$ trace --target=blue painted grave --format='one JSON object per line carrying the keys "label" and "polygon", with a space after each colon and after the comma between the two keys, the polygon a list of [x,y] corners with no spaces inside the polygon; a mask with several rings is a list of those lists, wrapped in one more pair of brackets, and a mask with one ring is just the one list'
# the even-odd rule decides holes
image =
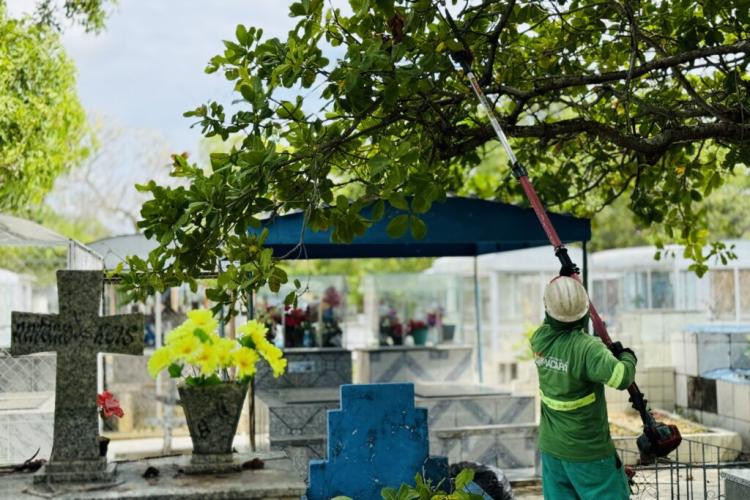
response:
{"label": "blue painted grave", "polygon": [[328,411],[328,429],[327,460],[311,460],[309,467],[309,477],[308,500],[327,500],[340,495],[359,500],[381,500],[380,490],[385,487],[397,488],[403,483],[414,484],[415,474],[421,473],[435,484],[448,476],[447,457],[429,457],[427,410],[414,407],[414,384],[359,384],[341,386],[341,409]]}

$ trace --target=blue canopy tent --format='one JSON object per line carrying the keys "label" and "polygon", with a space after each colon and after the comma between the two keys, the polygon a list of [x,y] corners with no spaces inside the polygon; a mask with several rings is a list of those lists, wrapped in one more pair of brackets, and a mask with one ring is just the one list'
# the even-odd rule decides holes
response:
{"label": "blue canopy tent", "polygon": [[[315,232],[304,226],[304,213],[293,213],[264,220],[262,226],[270,231],[264,245],[273,249],[274,257],[286,259],[388,258],[458,256],[474,256],[475,294],[477,321],[477,352],[479,377],[482,381],[482,349],[476,255],[549,245],[548,240],[532,209],[472,198],[451,197],[442,202],[434,203],[429,211],[418,216],[427,224],[427,234],[422,240],[415,240],[408,231],[400,238],[390,238],[386,231],[390,220],[404,212],[388,206],[382,219],[374,223],[363,236],[357,237],[349,244],[331,242],[331,230]],[[550,218],[563,243],[582,242],[584,247],[584,283],[587,273],[585,245],[591,237],[590,221],[565,215],[551,214]],[[555,258],[550,248],[550,259]],[[369,208],[362,213],[367,217]],[[249,229],[257,233],[262,229]]]}
{"label": "blue canopy tent", "polygon": [[[349,244],[331,242],[331,231],[314,232],[308,228],[303,231],[303,213],[294,213],[265,220],[262,225],[270,231],[265,245],[272,248],[276,257],[288,259],[314,259],[469,256],[541,246],[549,244],[533,210],[501,203],[471,198],[451,197],[442,202],[435,203],[428,212],[418,216],[428,225],[427,235],[421,240],[413,239],[408,230],[404,236],[395,239],[388,236],[386,229],[391,219],[405,213],[391,207],[387,208],[383,218],[371,226],[363,236],[357,237]],[[551,214],[552,222],[563,242],[585,242],[591,238],[590,220],[564,215]],[[256,233],[261,229],[250,229]],[[364,215],[370,215],[365,208]]]}

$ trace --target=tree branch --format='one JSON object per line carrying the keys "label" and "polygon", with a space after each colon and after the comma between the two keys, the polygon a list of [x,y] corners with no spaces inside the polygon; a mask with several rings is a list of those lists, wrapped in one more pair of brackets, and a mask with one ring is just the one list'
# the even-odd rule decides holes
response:
{"label": "tree branch", "polygon": [[[653,164],[662,156],[671,145],[709,139],[732,139],[741,141],[750,139],[750,125],[725,122],[699,124],[692,126],[684,126],[666,129],[660,133],[648,138],[644,138],[629,134],[623,134],[613,127],[593,120],[571,119],[535,125],[525,126],[504,123],[503,128],[507,136],[521,138],[537,138],[549,140],[564,137],[573,137],[584,133],[645,156],[647,162]],[[468,132],[455,131],[455,137],[467,137],[464,141],[456,143],[445,151],[441,157],[448,159],[473,150],[496,136],[490,124],[477,129],[473,129]]]}
{"label": "tree branch", "polygon": [[545,80],[545,83],[536,86],[530,90],[524,90],[504,85],[498,85],[488,89],[486,93],[502,93],[512,95],[516,97],[528,99],[542,95],[546,93],[571,87],[605,83],[614,81],[625,80],[631,72],[631,78],[637,78],[659,69],[669,69],[682,64],[711,56],[740,53],[750,53],[750,41],[741,41],[733,44],[708,47],[693,50],[674,55],[656,59],[629,70],[625,70],[594,74],[556,77]]}
{"label": "tree branch", "polygon": [[499,43],[499,36],[506,26],[508,22],[513,9],[515,5],[515,0],[509,0],[504,11],[496,26],[489,35],[490,50],[483,74],[480,80],[480,85],[484,86],[490,83],[492,79],[492,73],[496,54]]}

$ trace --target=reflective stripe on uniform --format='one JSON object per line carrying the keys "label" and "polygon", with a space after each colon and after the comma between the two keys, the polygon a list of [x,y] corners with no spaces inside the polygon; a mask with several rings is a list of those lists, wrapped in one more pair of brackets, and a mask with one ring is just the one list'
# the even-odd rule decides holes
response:
{"label": "reflective stripe on uniform", "polygon": [[625,367],[622,362],[618,362],[615,367],[610,378],[606,383],[606,385],[616,389],[620,386],[624,377],[625,371]]}
{"label": "reflective stripe on uniform", "polygon": [[591,404],[596,401],[595,393],[591,393],[581,398],[570,401],[565,401],[557,400],[547,397],[540,389],[541,400],[545,405],[554,410],[561,411],[571,411]]}

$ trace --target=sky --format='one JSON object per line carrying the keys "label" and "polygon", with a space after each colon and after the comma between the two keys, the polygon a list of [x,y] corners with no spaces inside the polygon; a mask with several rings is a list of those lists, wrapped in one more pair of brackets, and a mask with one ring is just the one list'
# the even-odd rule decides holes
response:
{"label": "sky", "polygon": [[182,117],[182,113],[212,99],[228,104],[232,99],[232,85],[220,73],[204,74],[205,63],[213,56],[223,51],[222,40],[233,39],[236,24],[261,26],[268,35],[283,37],[295,21],[287,16],[288,1],[230,0],[120,0],[109,18],[106,31],[98,35],[88,34],[79,29],[68,29],[63,36],[64,47],[77,66],[79,96],[88,113],[111,118],[124,127],[147,129],[162,133],[173,151],[196,151],[200,136],[199,128],[190,129],[191,119]]}
{"label": "sky", "polygon": [[[86,33],[79,27],[64,26],[63,45],[79,71],[77,81],[79,97],[89,116],[112,121],[120,127],[150,130],[163,136],[171,150],[196,152],[201,137],[199,128],[190,128],[192,121],[181,114],[213,99],[228,105],[232,99],[232,85],[220,73],[204,74],[205,65],[212,56],[223,52],[222,40],[233,39],[237,23],[264,28],[264,37],[284,37],[297,20],[288,16],[288,7],[292,2],[288,0],[120,0],[113,7],[104,32],[98,35]],[[9,13],[16,14],[33,10],[36,0],[10,0]],[[347,2],[338,0],[332,3],[338,7]]]}
{"label": "sky", "polygon": [[[182,117],[184,112],[214,99],[228,107],[237,96],[232,92],[233,83],[226,80],[221,72],[207,74],[203,71],[210,58],[224,51],[222,40],[233,40],[237,23],[263,28],[265,38],[277,37],[284,40],[287,32],[300,20],[288,17],[289,0],[117,0],[111,11],[104,31],[99,34],[86,33],[83,29],[68,22],[62,23],[62,42],[68,55],[76,65],[78,95],[102,146],[93,166],[83,165],[60,177],[45,202],[58,213],[73,218],[87,217],[95,203],[99,208],[97,218],[113,235],[134,232],[133,217],[122,216],[123,211],[137,215],[145,196],[136,192],[134,185],[154,178],[160,183],[174,183],[169,178],[170,153],[189,152],[192,159],[200,161],[202,136],[199,127],[190,128],[195,119]],[[33,12],[38,0],[8,0],[7,5],[11,17]],[[326,6],[341,7],[344,12],[350,11],[347,0],[326,0]],[[327,57],[335,61],[336,53],[329,47],[322,47]]]}

